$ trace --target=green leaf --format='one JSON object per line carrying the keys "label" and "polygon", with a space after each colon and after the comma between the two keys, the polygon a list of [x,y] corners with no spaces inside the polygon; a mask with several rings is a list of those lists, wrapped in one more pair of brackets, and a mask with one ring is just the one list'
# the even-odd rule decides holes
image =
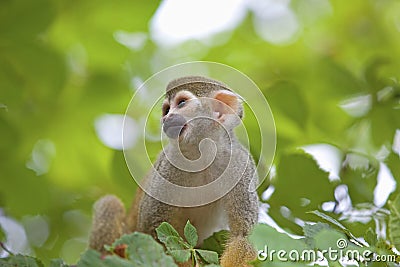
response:
{"label": "green leaf", "polygon": [[[303,220],[311,220],[312,218],[306,211],[318,209],[322,203],[334,200],[334,186],[329,180],[327,172],[319,168],[317,162],[309,155],[300,150],[295,152],[284,154],[279,160],[277,168],[277,177],[271,182],[276,189],[269,200],[270,208],[269,213],[281,227],[288,227],[296,233],[301,235],[302,229],[294,222],[294,218],[299,218]],[[289,216],[282,215],[282,207],[286,207],[290,212]]]}
{"label": "green leaf", "polygon": [[[268,91],[268,101],[271,106],[272,110],[278,110],[280,115],[284,116],[292,122],[289,123],[292,123],[298,127],[298,129],[304,130],[307,125],[308,117],[308,106],[304,95],[298,86],[294,84],[287,82],[283,82],[281,81],[272,86]],[[278,123],[278,129],[285,131],[288,124],[280,124],[281,120],[276,123]],[[290,106],[290,108],[286,107]]]}
{"label": "green leaf", "polygon": [[340,229],[344,231],[348,231],[348,230],[345,226],[335,219],[317,210],[315,210],[308,213],[314,214],[323,219],[329,222],[334,225]]}
{"label": "green leaf", "polygon": [[196,228],[191,224],[189,220],[188,220],[185,226],[184,231],[184,235],[187,241],[192,247],[192,248],[196,246],[198,241],[198,236]]}
{"label": "green leaf", "polygon": [[392,151],[386,159],[386,163],[389,168],[390,168],[391,172],[397,183],[398,185],[400,182],[400,156]]}
{"label": "green leaf", "polygon": [[[335,229],[324,229],[317,233],[314,239],[315,241],[315,248],[321,251],[327,251],[331,249],[341,251],[346,255],[357,258],[357,254],[358,255],[362,256],[365,250],[371,251],[368,247],[360,247],[355,245],[351,242],[349,240],[344,233],[340,232]],[[341,259],[339,258],[341,254],[333,254],[332,257],[329,253],[324,255],[329,262],[337,262]],[[348,254],[345,253],[348,252]]]}
{"label": "green leaf", "polygon": [[[385,255],[386,257],[390,256],[394,257],[397,261],[398,264],[399,257],[396,252],[393,251],[393,246],[390,244],[389,244],[387,240],[379,239],[375,246],[370,247],[369,249],[377,255]],[[389,264],[384,266],[394,266]],[[384,262],[387,263],[389,262]]]}
{"label": "green leaf", "polygon": [[373,228],[369,228],[366,232],[364,236],[364,240],[371,246],[375,246],[377,243],[378,242],[377,235],[372,229]]}
{"label": "green leaf", "polygon": [[149,235],[141,233],[136,232],[131,234],[123,236],[115,242],[114,242],[113,246],[116,247],[117,245],[124,244],[128,245],[126,250],[127,258],[139,266],[144,266],[148,267],[153,266],[165,266],[167,267],[172,266],[176,266],[171,256],[166,255],[162,246],[162,245],[157,242]]}
{"label": "green leaf", "polygon": [[162,222],[160,226],[156,228],[156,230],[157,236],[160,241],[165,244],[167,238],[171,236],[175,236],[176,237],[181,238],[178,232],[174,229],[172,225],[166,222]]}
{"label": "green leaf", "polygon": [[323,58],[319,63],[319,69],[320,73],[324,75],[327,80],[327,87],[331,87],[326,89],[330,94],[334,97],[342,98],[351,94],[358,94],[365,91],[365,89],[363,85],[358,78],[345,67],[345,66],[337,64],[335,61],[328,58]]}
{"label": "green leaf", "polygon": [[[112,156],[111,169],[113,181],[113,184],[117,185],[121,193],[120,192],[119,196],[124,195],[128,196],[129,200],[132,196],[132,191],[137,189],[137,185],[136,183],[132,183],[132,176],[125,161],[125,159],[124,155],[122,151],[115,151],[113,157]],[[126,186],[128,184],[131,186]]]}
{"label": "green leaf", "polygon": [[389,203],[390,213],[388,227],[389,225],[389,237],[392,244],[393,245],[394,245],[397,250],[400,250],[400,195],[397,195],[394,200],[395,201],[389,201]]}
{"label": "green leaf", "polygon": [[168,250],[183,250],[191,247],[188,244],[182,240],[182,238],[174,236],[171,236],[167,237],[164,244]]}
{"label": "green leaf", "polygon": [[[103,261],[106,267],[132,267],[134,262],[130,261],[127,260],[115,255],[110,255],[112,256],[106,256],[106,257]],[[142,267],[149,266],[154,267],[157,265],[151,265],[139,264],[135,266]],[[95,266],[97,267],[98,265],[90,265],[94,267]],[[175,264],[174,266],[176,266]]]}
{"label": "green leaf", "polygon": [[[91,249],[84,252],[77,264],[77,267],[128,267],[132,267],[132,262],[115,255],[107,256],[103,258],[102,258],[101,254],[97,251]],[[137,266],[144,267],[145,265],[138,264]],[[149,265],[149,267],[152,266],[156,267],[154,265]]]}
{"label": "green leaf", "polygon": [[83,253],[80,259],[77,264],[77,267],[88,267],[95,266],[102,267],[106,266],[102,259],[101,258],[101,254],[97,251],[90,249]]}
{"label": "green leaf", "polygon": [[377,184],[377,177],[379,170],[379,162],[374,158],[369,158],[366,156],[355,154],[350,153],[342,165],[341,174],[341,181],[348,186],[349,194],[353,203],[355,204],[369,202],[373,202],[374,196],[374,190]]}
{"label": "green leaf", "polygon": [[18,147],[21,141],[20,138],[21,133],[19,132],[18,131],[15,125],[7,120],[5,120],[1,115],[0,118],[0,138],[3,140],[8,140],[8,142],[4,142],[0,144],[0,153],[5,153],[9,154],[11,153],[15,153],[13,147]]}
{"label": "green leaf", "polygon": [[303,227],[303,231],[305,236],[305,240],[306,244],[312,248],[315,248],[315,243],[314,239],[317,234],[321,231],[325,229],[330,229],[330,227],[329,225],[325,223],[318,222],[315,224],[306,223]]}
{"label": "green leaf", "polygon": [[221,230],[221,231],[213,233],[213,235],[203,241],[201,248],[207,250],[211,250],[217,252],[219,256],[221,256],[224,250],[224,249],[229,237],[229,231],[225,230]]}
{"label": "green leaf", "polygon": [[186,262],[188,261],[191,255],[191,251],[188,249],[184,250],[169,250],[168,252],[175,260],[176,261],[181,263]]}
{"label": "green leaf", "polygon": [[[257,224],[254,228],[252,232],[249,237],[250,242],[251,242],[257,251],[263,251],[268,253],[267,251],[275,250],[276,251],[282,250],[289,251],[297,251],[301,256],[301,252],[309,248],[306,245],[302,240],[298,239],[292,239],[288,234],[278,232],[277,230],[270,226],[265,224]],[[262,264],[261,266],[268,266],[269,263],[274,264],[277,262],[280,262],[276,255],[272,260],[269,256],[265,259],[264,263],[268,263],[266,265]]]}
{"label": "green leaf", "polygon": [[185,242],[184,241],[181,237],[173,236],[169,236],[166,238],[164,243],[167,249],[169,254],[178,262],[187,262],[190,257],[191,253],[190,249],[190,245]]}
{"label": "green leaf", "polygon": [[44,267],[43,263],[40,260],[33,257],[21,255],[22,254],[20,254],[16,255],[10,256],[6,258],[0,259],[0,266],[5,267],[16,267],[14,266],[21,267]]}
{"label": "green leaf", "polygon": [[369,90],[373,93],[375,93],[379,91],[384,85],[380,76],[379,77],[379,72],[383,66],[389,63],[389,60],[386,58],[379,57],[374,59],[366,66],[365,70],[364,75],[367,81],[369,88]]}
{"label": "green leaf", "polygon": [[204,250],[200,249],[196,249],[196,253],[198,253],[203,260],[208,263],[218,264],[219,262],[218,258],[218,254],[216,252],[212,251]]}
{"label": "green leaf", "polygon": [[[320,249],[318,250],[323,250],[331,248],[334,249],[339,249],[337,248],[343,249],[347,248],[349,244],[348,240],[345,234],[335,229],[329,228],[331,229],[323,229],[317,233],[314,237],[315,243],[315,248]],[[338,240],[343,241],[338,247]]]}
{"label": "green leaf", "polygon": [[[35,37],[46,30],[46,29],[51,23],[55,15],[54,3],[47,0],[40,0],[35,3],[31,2],[1,2],[0,7],[2,10],[6,10],[9,12],[2,13],[0,31],[2,34],[2,38],[18,41],[28,40]],[[5,27],[6,23],[10,27]]]}
{"label": "green leaf", "polygon": [[[385,218],[388,216],[382,210],[378,210],[375,214],[372,214],[366,217],[362,212],[369,212],[373,209],[376,209],[376,206],[372,203],[355,204],[352,211],[348,217],[344,216],[343,219],[346,224],[345,226],[349,229],[354,236],[359,237],[363,237],[369,228],[375,228],[375,220],[372,218]],[[370,220],[368,221],[364,218],[369,218]],[[340,214],[335,214],[336,217]],[[365,222],[360,220],[365,219]],[[366,241],[364,244],[367,245]],[[341,219],[343,217],[338,217]]]}
{"label": "green leaf", "polygon": [[310,212],[308,213],[314,214],[323,219],[329,222],[344,232],[347,236],[356,241],[357,241],[357,239],[345,226],[335,219],[327,215],[326,214],[316,210]]}
{"label": "green leaf", "polygon": [[378,103],[374,105],[368,116],[371,122],[371,134],[375,145],[380,146],[384,144],[388,144],[392,143],[396,131],[399,127],[400,123],[400,109],[396,108],[388,103]]}
{"label": "green leaf", "polygon": [[104,245],[104,249],[108,252],[113,252],[115,248],[112,246],[108,245]]}
{"label": "green leaf", "polygon": [[68,265],[61,259],[52,259],[50,262],[50,267],[68,267]]}
{"label": "green leaf", "polygon": [[2,227],[1,226],[0,224],[0,242],[5,241],[6,236],[4,232]]}

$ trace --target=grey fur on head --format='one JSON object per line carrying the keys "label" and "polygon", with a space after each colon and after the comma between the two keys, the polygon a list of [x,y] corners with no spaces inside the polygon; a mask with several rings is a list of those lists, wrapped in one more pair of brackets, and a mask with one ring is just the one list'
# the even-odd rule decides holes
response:
{"label": "grey fur on head", "polygon": [[199,97],[203,97],[208,96],[210,91],[215,91],[223,89],[227,90],[232,91],[228,86],[223,83],[219,81],[215,80],[202,76],[184,76],[171,81],[167,86],[166,90],[166,94],[168,98],[174,95],[178,91],[182,90],[186,90],[190,91],[194,94]]}

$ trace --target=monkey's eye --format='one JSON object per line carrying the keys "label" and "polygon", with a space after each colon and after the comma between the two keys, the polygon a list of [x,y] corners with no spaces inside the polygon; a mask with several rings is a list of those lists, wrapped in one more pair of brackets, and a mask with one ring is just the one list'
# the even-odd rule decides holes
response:
{"label": "monkey's eye", "polygon": [[179,99],[177,106],[178,108],[182,108],[186,103],[186,100],[185,99],[181,99],[180,101]]}
{"label": "monkey's eye", "polygon": [[170,110],[170,106],[168,105],[164,105],[163,108],[163,116],[167,115],[168,114]]}

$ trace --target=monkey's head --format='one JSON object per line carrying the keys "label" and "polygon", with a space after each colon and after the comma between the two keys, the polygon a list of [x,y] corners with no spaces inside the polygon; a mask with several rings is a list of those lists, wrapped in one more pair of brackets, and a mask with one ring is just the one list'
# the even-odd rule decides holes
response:
{"label": "monkey's head", "polygon": [[169,138],[177,140],[181,143],[196,143],[205,138],[215,139],[224,134],[231,133],[234,128],[239,125],[243,114],[243,107],[240,98],[224,84],[218,81],[204,77],[198,76],[187,76],[171,81],[166,88],[166,96],[162,108],[162,119],[163,129]]}

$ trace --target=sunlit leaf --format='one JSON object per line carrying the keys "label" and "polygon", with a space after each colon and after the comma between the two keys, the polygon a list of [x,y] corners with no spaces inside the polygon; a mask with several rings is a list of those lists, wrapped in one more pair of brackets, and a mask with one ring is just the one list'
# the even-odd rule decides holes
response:
{"label": "sunlit leaf", "polygon": [[[377,178],[379,171],[379,164],[375,158],[373,162],[370,157],[369,158],[352,154],[348,154],[346,160],[342,163],[341,176],[341,181],[348,186],[349,195],[353,203],[358,203],[373,202],[374,198],[374,190],[377,184]],[[352,166],[353,161],[361,161],[362,164],[357,163]]]}
{"label": "sunlit leaf", "polygon": [[[306,128],[308,120],[308,108],[306,100],[300,89],[294,84],[287,82],[281,82],[276,84],[268,90],[268,100],[271,107],[274,112],[278,112],[285,115],[289,119],[300,129],[304,130]],[[285,125],[280,126],[285,128]]]}
{"label": "sunlit leaf", "polygon": [[[287,153],[280,158],[277,169],[277,177],[273,181],[273,185],[275,190],[268,202],[271,204],[270,215],[282,225],[286,226],[290,226],[292,230],[301,233],[302,229],[291,222],[295,219],[289,216],[297,217],[303,219],[312,219],[306,212],[319,208],[322,203],[334,200],[333,194],[334,188],[333,184],[329,181],[327,172],[320,169],[318,165],[310,155],[299,151],[294,153]],[[282,207],[286,207],[292,215],[282,215]]]}
{"label": "sunlit leaf", "polygon": [[165,243],[168,237],[174,237],[181,238],[179,234],[173,227],[173,226],[166,222],[162,222],[160,226],[156,228],[156,231],[158,239],[163,243]]}

